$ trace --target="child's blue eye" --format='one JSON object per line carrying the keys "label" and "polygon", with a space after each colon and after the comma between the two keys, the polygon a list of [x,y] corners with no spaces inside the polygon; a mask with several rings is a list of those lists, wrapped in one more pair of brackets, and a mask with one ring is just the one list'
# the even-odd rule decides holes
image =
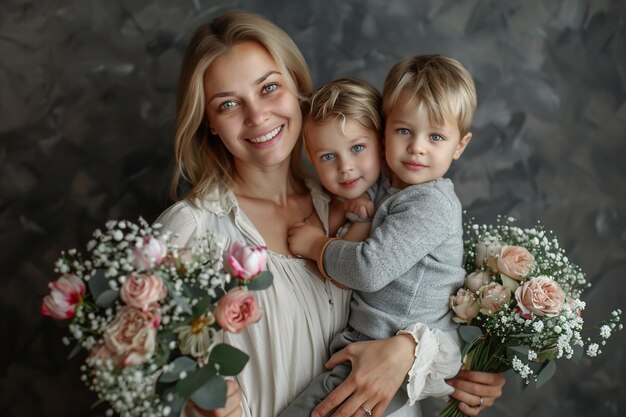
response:
{"label": "child's blue eye", "polygon": [[443,136],[442,136],[438,134],[431,134],[430,136],[430,140],[434,142],[444,141],[442,140],[444,140]]}
{"label": "child's blue eye", "polygon": [[237,104],[235,101],[231,100],[230,100],[220,104],[218,108],[220,110],[226,110],[236,106]]}
{"label": "child's blue eye", "polygon": [[263,92],[265,93],[269,93],[273,92],[278,88],[278,84],[276,83],[272,83],[265,85],[263,88]]}
{"label": "child's blue eye", "polygon": [[356,144],[358,145],[354,145],[351,149],[351,151],[355,153],[359,153],[365,150],[365,146],[362,144]]}
{"label": "child's blue eye", "polygon": [[326,153],[328,154],[324,154],[319,158],[322,159],[324,161],[329,161],[334,159],[335,157],[335,155],[331,153]]}
{"label": "child's blue eye", "polygon": [[398,128],[397,131],[399,134],[404,136],[412,134],[411,133],[411,131],[409,129],[405,128]]}

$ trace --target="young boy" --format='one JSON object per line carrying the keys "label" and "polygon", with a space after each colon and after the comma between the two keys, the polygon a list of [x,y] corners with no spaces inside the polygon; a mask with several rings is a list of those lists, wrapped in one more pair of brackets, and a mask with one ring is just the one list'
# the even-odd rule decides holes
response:
{"label": "young boy", "polygon": [[[472,138],[469,128],[476,105],[475,87],[470,75],[461,64],[454,60],[439,56],[416,56],[401,61],[392,68],[385,82],[382,107],[385,120],[385,158],[389,172],[389,182],[382,187],[369,238],[363,242],[352,242],[326,237],[318,229],[305,224],[295,225],[290,232],[289,245],[292,252],[317,261],[321,273],[329,279],[354,289],[348,327],[335,337],[331,346],[335,351],[355,341],[387,338],[413,324],[412,333],[417,343],[415,364],[409,374],[408,397],[410,403],[427,396],[449,394],[452,390],[443,380],[455,375],[460,365],[460,354],[448,305],[449,296],[463,283],[465,272],[461,266],[463,253],[461,207],[450,180],[443,178],[452,161],[459,158]],[[349,365],[340,365],[315,380],[282,416],[308,415],[319,401],[346,378],[350,371]],[[385,412],[390,413],[407,401],[400,390]],[[359,407],[368,416],[377,405],[366,402]]]}

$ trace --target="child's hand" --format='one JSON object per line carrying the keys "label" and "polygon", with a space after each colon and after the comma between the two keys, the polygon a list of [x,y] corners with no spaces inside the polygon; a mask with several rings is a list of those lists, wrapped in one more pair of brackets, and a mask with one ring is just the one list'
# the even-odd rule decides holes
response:
{"label": "child's hand", "polygon": [[344,208],[347,213],[352,213],[358,217],[362,221],[372,220],[375,212],[375,207],[372,201],[370,200],[368,195],[365,193],[362,195],[354,199],[350,200],[346,200],[344,203]]}
{"label": "child's hand", "polygon": [[314,243],[320,239],[324,239],[325,235],[324,231],[316,227],[306,223],[301,222],[295,224],[289,228],[287,241],[290,250],[294,255],[316,260],[317,253],[314,247]]}

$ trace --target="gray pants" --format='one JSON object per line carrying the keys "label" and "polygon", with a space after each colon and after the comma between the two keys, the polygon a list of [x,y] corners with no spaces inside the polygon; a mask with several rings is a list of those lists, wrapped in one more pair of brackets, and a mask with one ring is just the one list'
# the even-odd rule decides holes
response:
{"label": "gray pants", "polygon": [[[343,363],[336,366],[331,371],[326,371],[316,377],[302,393],[293,401],[289,405],[280,415],[280,417],[308,417],[318,403],[319,403],[332,391],[346,379],[351,371],[351,365],[348,363]],[[330,347],[331,354],[335,353],[351,343],[359,341],[372,340],[353,329],[347,328],[334,337]],[[406,404],[408,400],[407,392],[401,388],[396,394],[385,411],[384,416],[387,416],[400,408]],[[333,410],[327,415],[332,414]]]}

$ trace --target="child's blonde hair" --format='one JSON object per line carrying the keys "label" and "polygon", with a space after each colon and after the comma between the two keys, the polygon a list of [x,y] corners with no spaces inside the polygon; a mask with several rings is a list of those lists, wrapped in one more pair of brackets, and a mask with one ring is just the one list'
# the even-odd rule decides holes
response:
{"label": "child's blonde hair", "polygon": [[431,120],[438,124],[442,124],[447,120],[456,121],[462,137],[468,133],[477,102],[475,87],[471,74],[456,60],[438,55],[419,55],[403,59],[393,66],[386,78],[383,91],[382,107],[384,116],[387,117],[402,91],[410,91],[426,109]]}
{"label": "child's blonde hair", "polygon": [[[312,91],[312,81],[309,69],[303,56],[289,35],[273,23],[262,17],[253,13],[240,11],[231,11],[198,28],[190,41],[183,59],[178,85],[176,113],[175,156],[175,167],[170,189],[171,196],[176,199],[182,182],[187,181],[191,187],[186,197],[191,198],[200,196],[217,187],[232,187],[233,169],[232,156],[223,144],[219,137],[210,132],[205,111],[204,73],[211,63],[237,43],[248,41],[258,42],[270,53],[290,87],[299,97],[302,102]],[[302,140],[298,141],[292,153],[291,165],[292,173],[297,177],[303,177],[304,173],[301,163]]]}
{"label": "child's blonde hair", "polygon": [[302,132],[306,143],[310,140],[306,133],[306,124],[311,122],[320,124],[327,122],[329,118],[334,119],[338,118],[344,123],[346,119],[358,121],[364,127],[376,132],[381,137],[383,125],[380,111],[382,102],[381,95],[377,89],[364,81],[352,78],[341,78],[324,85],[315,91],[304,107],[305,111],[305,127]]}

